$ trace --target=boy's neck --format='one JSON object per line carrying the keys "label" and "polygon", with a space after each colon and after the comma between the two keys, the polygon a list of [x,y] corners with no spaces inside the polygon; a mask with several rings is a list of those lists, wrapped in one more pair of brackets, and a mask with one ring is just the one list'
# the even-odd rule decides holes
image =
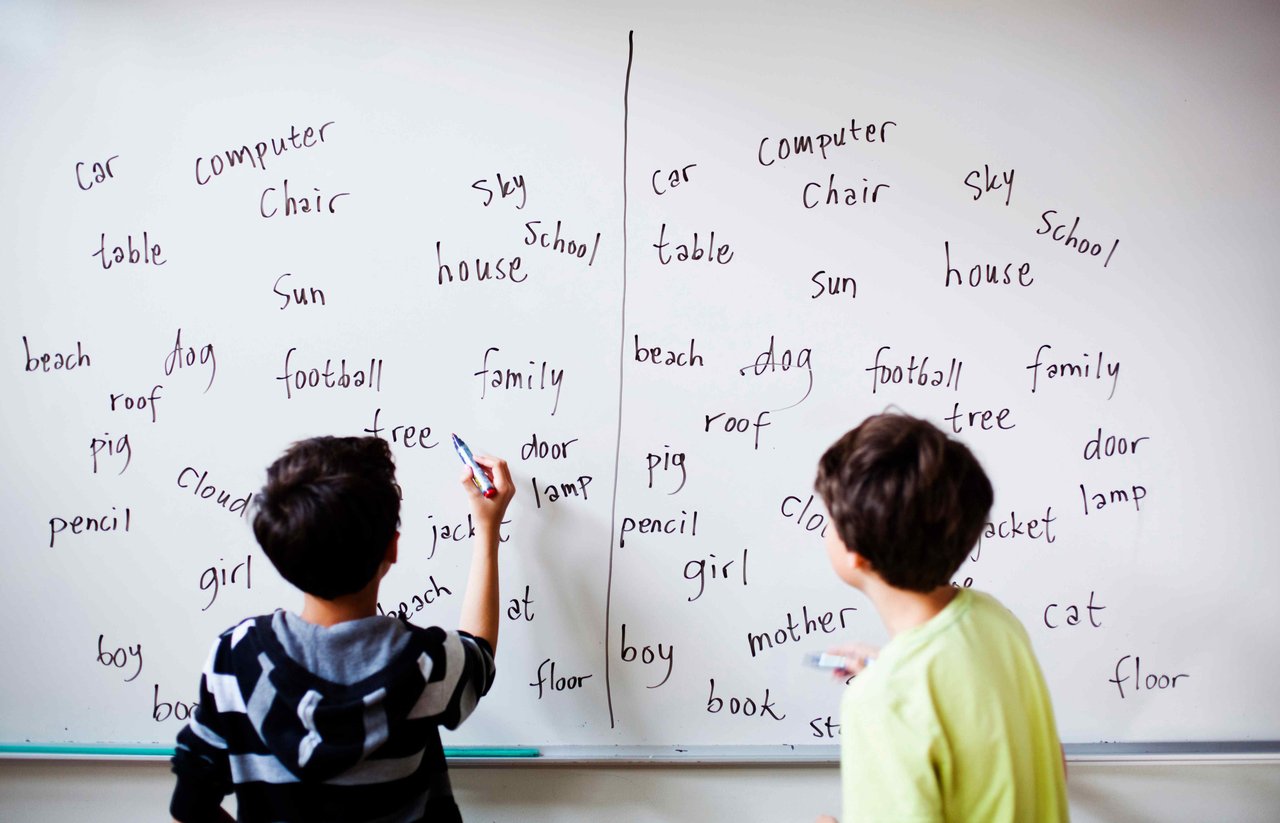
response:
{"label": "boy's neck", "polygon": [[376,584],[371,591],[365,590],[331,600],[326,600],[304,592],[304,606],[299,616],[306,622],[328,628],[341,623],[377,615],[377,589]]}
{"label": "boy's neck", "polygon": [[396,539],[389,546],[387,556],[373,577],[361,590],[329,600],[304,592],[304,606],[300,616],[304,621],[327,628],[341,623],[373,616],[378,613],[377,600],[381,580],[395,561]]}
{"label": "boy's neck", "polygon": [[895,588],[877,579],[865,586],[864,591],[875,607],[891,638],[901,633],[926,623],[942,611],[956,596],[958,589],[948,584],[924,593]]}

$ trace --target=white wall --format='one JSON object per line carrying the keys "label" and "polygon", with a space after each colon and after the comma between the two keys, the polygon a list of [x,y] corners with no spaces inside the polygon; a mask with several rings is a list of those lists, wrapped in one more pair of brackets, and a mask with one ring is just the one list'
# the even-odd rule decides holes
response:
{"label": "white wall", "polygon": [[[573,823],[604,820],[649,821],[811,821],[820,811],[838,812],[839,794],[838,777],[835,767],[757,768],[570,768],[525,766],[521,768],[454,768],[453,781],[465,818],[472,823],[507,821]],[[1227,764],[1219,765],[1072,763],[1069,768],[1069,794],[1075,823],[1098,821],[1274,821],[1280,819],[1280,764]],[[111,822],[163,819],[173,781],[164,762],[101,763],[0,760],[0,821],[52,823]]]}

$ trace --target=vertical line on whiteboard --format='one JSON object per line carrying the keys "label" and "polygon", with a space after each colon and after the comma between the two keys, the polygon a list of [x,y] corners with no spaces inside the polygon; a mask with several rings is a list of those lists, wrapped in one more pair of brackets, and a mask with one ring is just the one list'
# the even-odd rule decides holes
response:
{"label": "vertical line on whiteboard", "polygon": [[623,412],[623,388],[626,342],[626,309],[628,246],[628,183],[629,115],[629,92],[634,49],[634,30],[628,33],[628,51],[623,100],[623,126],[622,181],[623,197],[622,220],[622,268],[621,325],[619,350],[617,431],[615,445],[613,486],[611,506],[610,537],[605,611],[606,631],[604,648],[605,652],[605,676],[606,694],[611,729],[616,727],[612,698],[610,672],[611,650],[611,614],[612,584],[616,531],[616,514]]}

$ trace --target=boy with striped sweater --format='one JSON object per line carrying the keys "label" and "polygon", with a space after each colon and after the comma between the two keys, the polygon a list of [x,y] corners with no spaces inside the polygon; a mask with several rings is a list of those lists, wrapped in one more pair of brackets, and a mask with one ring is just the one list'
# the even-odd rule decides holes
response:
{"label": "boy with striped sweater", "polygon": [[376,613],[380,581],[397,558],[400,494],[388,445],[382,439],[321,437],[297,443],[269,468],[267,484],[255,502],[254,536],[283,577],[304,592],[304,606],[299,614],[282,611],[245,620],[219,636],[203,669],[199,702],[190,724],[179,733],[173,768],[178,777],[169,812],[182,822],[231,819],[220,806],[225,794],[236,792],[240,821],[379,821],[460,820],[452,795],[438,727],[454,728],[467,717],[492,684],[499,618],[497,559],[500,522],[515,491],[505,462],[484,456],[475,458],[492,475],[498,494],[485,500],[463,472],[476,526],[472,563],[458,631],[419,627]]}

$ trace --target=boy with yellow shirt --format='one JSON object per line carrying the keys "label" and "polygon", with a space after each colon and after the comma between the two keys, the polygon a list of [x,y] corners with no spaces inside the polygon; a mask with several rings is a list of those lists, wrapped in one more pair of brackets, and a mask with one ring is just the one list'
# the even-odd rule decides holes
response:
{"label": "boy with yellow shirt", "polygon": [[970,450],[925,421],[899,414],[874,415],[839,439],[820,459],[815,486],[827,506],[833,525],[826,537],[829,559],[838,576],[868,596],[892,638],[882,650],[856,644],[831,650],[848,661],[837,677],[857,676],[844,694],[841,710],[843,811],[845,823],[868,821],[1067,821],[1064,762],[1048,691],[1024,627],[993,596],[951,586],[950,581],[977,540],[993,500],[991,484]]}

